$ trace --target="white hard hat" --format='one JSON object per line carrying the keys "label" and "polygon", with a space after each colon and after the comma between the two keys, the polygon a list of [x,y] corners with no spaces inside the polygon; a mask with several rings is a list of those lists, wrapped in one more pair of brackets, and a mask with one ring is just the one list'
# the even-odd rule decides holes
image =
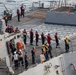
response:
{"label": "white hard hat", "polygon": [[13,53],[16,54],[16,51]]}

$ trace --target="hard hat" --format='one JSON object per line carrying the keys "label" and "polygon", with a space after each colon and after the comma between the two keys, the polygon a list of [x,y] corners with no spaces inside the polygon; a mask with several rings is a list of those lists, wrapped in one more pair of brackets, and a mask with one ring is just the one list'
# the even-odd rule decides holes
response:
{"label": "hard hat", "polygon": [[16,28],[18,28],[17,26]]}
{"label": "hard hat", "polygon": [[42,48],[44,45],[43,43]]}
{"label": "hard hat", "polygon": [[13,26],[10,27],[13,28]]}
{"label": "hard hat", "polygon": [[57,32],[54,34],[59,34]]}
{"label": "hard hat", "polygon": [[21,4],[22,7],[24,4]]}
{"label": "hard hat", "polygon": [[42,63],[46,60],[42,59],[41,62]]}
{"label": "hard hat", "polygon": [[20,8],[16,9],[19,10],[19,9]]}
{"label": "hard hat", "polygon": [[43,31],[42,34],[44,34]]}
{"label": "hard hat", "polygon": [[35,49],[34,45],[32,48]]}
{"label": "hard hat", "polygon": [[38,32],[37,30],[36,32]]}
{"label": "hard hat", "polygon": [[66,36],[66,39],[68,39],[68,36]]}
{"label": "hard hat", "polygon": [[31,30],[33,30],[32,27]]}
{"label": "hard hat", "polygon": [[25,50],[25,54],[27,54],[27,52]]}
{"label": "hard hat", "polygon": [[47,46],[49,46],[48,42],[46,45]]}
{"label": "hard hat", "polygon": [[25,28],[24,30],[26,30]]}
{"label": "hard hat", "polygon": [[38,30],[36,28],[36,32],[38,32]]}
{"label": "hard hat", "polygon": [[13,53],[16,54],[16,51]]}
{"label": "hard hat", "polygon": [[50,33],[47,34],[50,35]]}

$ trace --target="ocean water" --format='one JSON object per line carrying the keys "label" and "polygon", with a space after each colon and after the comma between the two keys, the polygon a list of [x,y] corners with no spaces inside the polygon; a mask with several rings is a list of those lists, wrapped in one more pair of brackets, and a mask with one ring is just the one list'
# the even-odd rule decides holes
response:
{"label": "ocean water", "polygon": [[[47,8],[50,6],[50,3],[46,1],[60,1],[58,0],[0,0],[0,17],[1,19],[4,15],[3,14],[4,9],[5,11],[5,7],[14,15],[12,16],[16,16],[16,10],[19,9],[22,4],[25,6],[25,12],[32,10],[32,4],[34,1],[34,7],[39,7],[39,1],[42,3],[44,3],[44,7]],[[76,1],[75,0],[67,0],[67,3],[71,4],[69,3],[74,4],[76,3]]]}

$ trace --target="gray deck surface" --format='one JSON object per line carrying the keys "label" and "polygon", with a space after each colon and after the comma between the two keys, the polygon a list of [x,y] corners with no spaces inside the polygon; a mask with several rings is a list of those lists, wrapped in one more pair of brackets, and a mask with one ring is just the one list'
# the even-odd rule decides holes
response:
{"label": "gray deck surface", "polygon": [[[30,18],[29,18],[25,16],[25,18],[21,18],[21,22],[17,22],[17,17],[15,17],[12,19],[13,20],[9,22],[9,25],[13,25],[15,28],[17,26],[21,29],[27,28],[26,29],[29,33],[29,31],[32,27],[34,31],[34,33],[37,29],[40,35],[43,31],[46,35],[48,33],[48,31],[54,40],[54,36],[55,32],[59,32],[58,33],[61,39],[60,42],[60,48],[55,48],[55,41],[52,41],[52,48],[53,46],[52,53],[53,57],[57,56],[61,54],[65,53],[65,46],[63,38],[67,35],[71,35],[69,36],[73,35],[74,35],[74,37],[72,36],[72,38],[70,38],[72,42],[71,44],[70,42],[70,50],[68,51],[75,51],[76,49],[76,36],[75,38],[76,34],[75,36],[76,31],[76,27],[72,26],[66,26],[54,25],[54,26],[50,24],[44,24],[44,19],[32,18],[34,19]],[[41,52],[41,40],[39,40],[39,46],[37,46],[35,45],[35,41],[34,39],[34,43],[33,43],[37,50],[36,55],[36,65],[32,65],[31,54],[32,47],[33,46],[29,45],[29,37],[27,40],[26,51],[28,52],[29,60],[28,59],[29,64],[28,69],[33,67],[34,66],[38,65],[40,62],[40,56],[39,56]],[[19,69],[18,70],[13,70],[15,71],[15,75],[17,75],[22,72],[25,71],[24,67],[19,67]],[[2,69],[2,72],[0,69],[1,72],[0,73],[3,73],[1,74],[0,75],[8,75],[10,74],[6,74],[4,70],[4,73]],[[14,67],[12,68],[14,69]]]}

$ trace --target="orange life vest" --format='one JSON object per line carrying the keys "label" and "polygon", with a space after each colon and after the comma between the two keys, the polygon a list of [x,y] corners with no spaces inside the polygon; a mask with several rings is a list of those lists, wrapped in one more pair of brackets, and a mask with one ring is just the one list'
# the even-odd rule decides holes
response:
{"label": "orange life vest", "polygon": [[22,6],[21,9],[24,10],[24,6]]}
{"label": "orange life vest", "polygon": [[22,49],[24,45],[23,44],[20,40],[18,43],[17,41],[17,48],[18,50]]}

